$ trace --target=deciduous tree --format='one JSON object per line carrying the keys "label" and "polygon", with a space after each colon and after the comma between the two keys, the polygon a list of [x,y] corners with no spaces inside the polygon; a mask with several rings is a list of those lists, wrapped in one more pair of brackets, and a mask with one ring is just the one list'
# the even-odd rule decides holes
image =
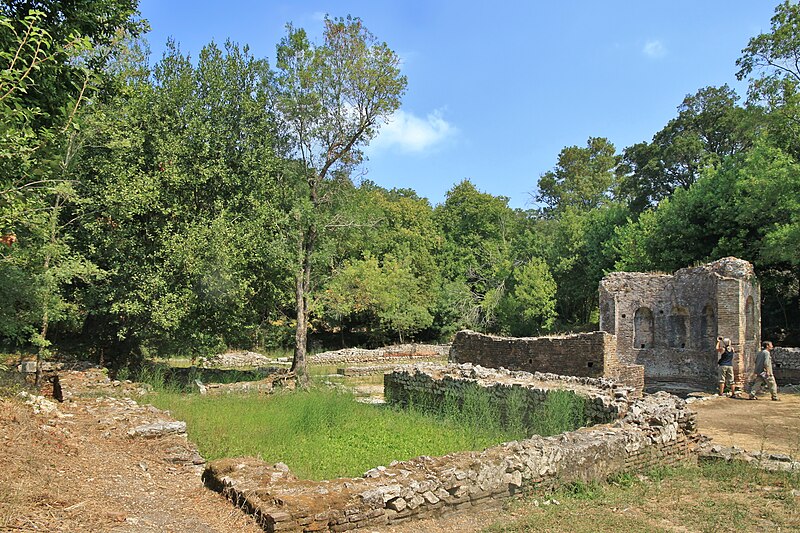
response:
{"label": "deciduous tree", "polygon": [[337,179],[344,179],[363,157],[362,149],[377,133],[380,127],[400,105],[400,98],[406,88],[406,78],[400,74],[400,58],[384,43],[380,43],[358,18],[332,19],[326,17],[322,44],[316,45],[310,42],[305,31],[289,25],[287,34],[278,46],[278,107],[292,146],[292,153],[301,164],[299,172],[304,190],[295,212],[297,231],[295,236],[297,269],[295,290],[296,318],[295,352],[292,366],[301,384],[307,383],[306,363],[309,305],[313,276],[312,265],[320,234],[326,230],[321,214],[331,200]]}

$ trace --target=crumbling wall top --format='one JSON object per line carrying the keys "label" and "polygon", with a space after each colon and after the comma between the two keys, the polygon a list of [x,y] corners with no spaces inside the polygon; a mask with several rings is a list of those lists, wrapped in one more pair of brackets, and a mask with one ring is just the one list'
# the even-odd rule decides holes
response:
{"label": "crumbling wall top", "polygon": [[755,277],[754,268],[750,262],[734,257],[725,257],[709,263],[697,266],[684,268],[676,271],[674,275],[661,272],[652,273],[634,272],[615,272],[607,274],[600,282],[600,287],[609,290],[615,290],[623,286],[630,281],[665,280],[672,278],[681,278],[689,276],[707,275],[723,278],[731,278],[743,280],[749,280]]}
{"label": "crumbling wall top", "polygon": [[711,274],[726,278],[732,278],[744,280],[749,280],[755,276],[754,268],[750,262],[730,256],[706,264],[694,267],[688,267],[677,271],[675,275],[679,277],[687,275],[706,274]]}

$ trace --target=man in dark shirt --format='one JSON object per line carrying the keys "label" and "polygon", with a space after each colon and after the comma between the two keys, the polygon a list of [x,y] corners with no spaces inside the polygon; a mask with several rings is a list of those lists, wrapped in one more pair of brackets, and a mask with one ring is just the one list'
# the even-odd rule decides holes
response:
{"label": "man in dark shirt", "polygon": [[752,380],[748,383],[747,390],[750,399],[753,400],[757,399],[756,395],[761,386],[768,386],[770,391],[772,400],[775,401],[779,400],[777,393],[777,386],[773,372],[771,356],[771,352],[773,345],[769,340],[762,342],[762,350],[757,354],[755,364],[755,374]]}
{"label": "man in dark shirt", "polygon": [[730,386],[730,395],[733,399],[736,394],[736,387],[734,379],[733,362],[736,355],[730,339],[726,338],[718,337],[716,347],[718,358],[719,395],[723,397],[726,384]]}

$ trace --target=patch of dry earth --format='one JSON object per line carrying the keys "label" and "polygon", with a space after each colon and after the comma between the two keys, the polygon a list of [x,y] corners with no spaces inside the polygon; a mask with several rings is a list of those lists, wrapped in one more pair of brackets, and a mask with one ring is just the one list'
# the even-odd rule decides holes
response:
{"label": "patch of dry earth", "polygon": [[800,457],[800,393],[782,393],[778,402],[771,401],[768,396],[760,396],[758,400],[734,399],[727,397],[717,397],[692,404],[692,408],[698,412],[698,430],[703,434],[712,438],[715,443],[725,446],[735,445],[750,451],[765,451],[782,453]]}
{"label": "patch of dry earth", "polygon": [[148,406],[140,406],[125,398],[83,397],[74,396],[58,406],[57,412],[35,414],[31,407],[18,400],[0,400],[0,531],[98,532],[189,531],[198,532],[261,531],[250,518],[219,495],[205,488],[200,480],[201,468],[195,447],[182,434],[150,439],[129,437],[128,431],[141,424],[158,420],[172,421],[165,413]]}

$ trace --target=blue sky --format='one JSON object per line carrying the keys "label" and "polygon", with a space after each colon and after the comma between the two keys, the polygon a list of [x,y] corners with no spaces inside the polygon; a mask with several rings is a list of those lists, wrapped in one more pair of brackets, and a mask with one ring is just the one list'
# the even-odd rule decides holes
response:
{"label": "blue sky", "polygon": [[147,37],[155,60],[160,57],[169,36],[194,57],[211,40],[221,43],[227,38],[250,47],[255,56],[268,58],[274,66],[275,46],[284,34],[287,21],[304,28],[319,42],[323,16],[359,16],[373,33],[400,55],[409,85],[401,109],[367,150],[369,159],[363,167],[367,178],[385,187],[410,187],[435,204],[444,201],[446,192],[462,179],[470,179],[481,191],[509,197],[511,207],[532,207],[530,199],[539,176],[553,167],[563,146],[584,145],[590,136],[605,136],[620,150],[634,143],[648,140],[674,116],[683,98],[705,86],[729,84],[744,96],[747,86],[735,80],[735,62],[751,37],[766,31],[778,0],[711,0],[497,1],[334,1],[141,0],[140,10],[153,29]]}

